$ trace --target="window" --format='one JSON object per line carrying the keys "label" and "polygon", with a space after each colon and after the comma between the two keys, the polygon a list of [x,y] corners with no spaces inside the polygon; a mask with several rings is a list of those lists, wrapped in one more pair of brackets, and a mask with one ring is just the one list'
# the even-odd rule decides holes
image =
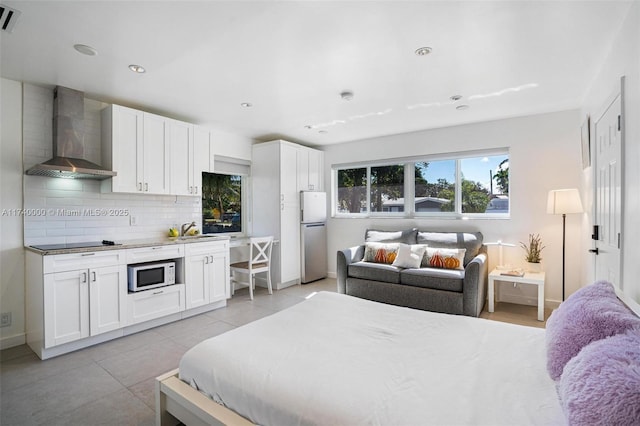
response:
{"label": "window", "polygon": [[335,183],[334,187],[336,215],[355,216],[429,216],[433,215],[452,216],[486,214],[509,214],[509,158],[507,150],[494,150],[483,155],[477,153],[461,154],[447,158],[440,156],[434,158],[424,157],[413,158],[386,164],[377,164],[355,167],[334,168]]}
{"label": "window", "polygon": [[240,233],[243,231],[242,226],[242,176],[202,172],[202,203],[203,233],[207,234],[218,233]]}
{"label": "window", "polygon": [[415,162],[415,198],[414,200],[416,213],[453,212],[455,206],[456,184],[456,164],[455,160],[441,160],[443,161],[419,162]]}
{"label": "window", "polygon": [[336,208],[337,212],[345,214],[366,212],[367,198],[367,168],[352,168],[337,170],[337,199]]}
{"label": "window", "polygon": [[371,167],[370,188],[370,212],[380,212],[391,213],[404,212],[404,165],[389,165],[385,166]]}

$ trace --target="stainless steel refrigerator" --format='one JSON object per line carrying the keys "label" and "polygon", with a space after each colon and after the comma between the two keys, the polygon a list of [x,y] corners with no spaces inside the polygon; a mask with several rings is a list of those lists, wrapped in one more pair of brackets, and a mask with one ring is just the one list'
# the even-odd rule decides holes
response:
{"label": "stainless steel refrigerator", "polygon": [[327,248],[326,225],[326,193],[315,191],[301,191],[301,210],[301,283],[308,283],[323,278],[327,276]]}

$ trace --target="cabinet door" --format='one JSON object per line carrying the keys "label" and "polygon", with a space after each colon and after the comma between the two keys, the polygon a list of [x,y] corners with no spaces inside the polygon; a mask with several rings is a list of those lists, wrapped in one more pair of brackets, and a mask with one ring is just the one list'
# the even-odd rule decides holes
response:
{"label": "cabinet door", "polygon": [[184,295],[185,295],[185,284],[177,284],[126,295],[126,300],[127,310],[126,319],[127,325],[130,325],[147,321],[165,316],[183,311],[185,307]]}
{"label": "cabinet door", "polygon": [[227,299],[230,295],[230,280],[229,253],[228,249],[213,251],[210,257],[211,260],[209,265],[210,269],[210,295],[209,302],[212,303],[218,301]]}
{"label": "cabinet door", "polygon": [[185,290],[186,308],[188,309],[208,304],[210,297],[209,270],[210,256],[207,254],[195,254],[185,257]]}
{"label": "cabinet door", "polygon": [[307,173],[308,189],[312,191],[323,191],[323,176],[324,154],[322,151],[317,150],[313,149],[308,149],[308,168]]}
{"label": "cabinet door", "polygon": [[143,188],[143,178],[142,174],[143,156],[143,112],[116,105],[113,105],[112,116],[112,131],[111,135],[112,139],[112,169],[118,173],[112,179],[112,188],[113,192],[140,192]]}
{"label": "cabinet door", "polygon": [[291,204],[293,203],[299,205],[299,193],[297,185],[297,175],[298,153],[298,148],[285,144],[281,144],[280,161],[280,181],[281,203],[287,204]]}
{"label": "cabinet door", "polygon": [[281,212],[280,258],[280,282],[284,284],[292,282],[299,282],[300,278],[300,236],[299,209],[298,205],[290,204],[285,204],[284,208]]}
{"label": "cabinet door", "polygon": [[108,267],[98,268],[89,270],[89,276],[90,334],[95,335],[124,327],[125,323],[124,317],[125,313],[125,297],[127,293],[127,284],[126,265],[120,265]]}
{"label": "cabinet door", "polygon": [[304,147],[299,147],[297,154],[297,188],[298,192],[310,190],[309,185],[309,152],[310,150]]}
{"label": "cabinet door", "polygon": [[193,156],[192,157],[193,131],[192,133],[193,126],[183,122],[172,120],[169,124],[169,135],[170,155],[169,159],[170,165],[170,193],[176,195],[190,195],[191,175]]}
{"label": "cabinet door", "polygon": [[209,172],[213,170],[210,167],[210,133],[208,129],[199,127],[195,127],[194,132],[193,154],[192,179],[193,193],[191,194],[200,196],[202,191],[202,172]]}
{"label": "cabinet door", "polygon": [[51,347],[81,339],[89,336],[89,299],[88,284],[89,274],[87,270],[48,274],[44,275],[44,306],[45,348]]}
{"label": "cabinet door", "polygon": [[153,194],[169,194],[169,150],[167,130],[165,125],[167,120],[163,117],[147,113],[143,113],[144,118],[143,123],[143,174],[144,178],[143,187],[143,192]]}

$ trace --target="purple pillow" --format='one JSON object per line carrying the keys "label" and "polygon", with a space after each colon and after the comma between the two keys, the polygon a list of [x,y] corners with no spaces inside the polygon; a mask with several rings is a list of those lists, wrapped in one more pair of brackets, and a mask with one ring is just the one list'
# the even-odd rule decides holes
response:
{"label": "purple pillow", "polygon": [[558,392],[565,415],[569,425],[638,425],[640,421],[640,331],[636,330],[594,342],[588,345],[575,357],[566,364],[558,386]]}
{"label": "purple pillow", "polygon": [[547,321],[546,329],[547,369],[553,380],[558,380],[562,374],[564,366],[585,346],[591,342],[622,333],[634,327],[640,326],[640,319],[618,299],[611,283],[604,281],[600,281],[577,290],[554,311]]}

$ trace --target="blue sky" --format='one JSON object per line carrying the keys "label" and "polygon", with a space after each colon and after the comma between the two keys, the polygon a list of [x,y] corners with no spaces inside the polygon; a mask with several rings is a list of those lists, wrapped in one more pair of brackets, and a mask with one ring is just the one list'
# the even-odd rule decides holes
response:
{"label": "blue sky", "polygon": [[[506,155],[498,155],[496,156],[490,156],[471,158],[461,160],[462,173],[466,179],[476,182],[481,182],[484,187],[490,189],[490,176],[489,171],[491,170],[494,175],[501,161],[509,157]],[[446,178],[449,182],[453,182],[455,177],[455,160],[445,160],[443,161],[434,161],[429,163],[429,166],[424,176],[429,182],[435,182],[439,178]],[[494,179],[494,192],[497,190]]]}

